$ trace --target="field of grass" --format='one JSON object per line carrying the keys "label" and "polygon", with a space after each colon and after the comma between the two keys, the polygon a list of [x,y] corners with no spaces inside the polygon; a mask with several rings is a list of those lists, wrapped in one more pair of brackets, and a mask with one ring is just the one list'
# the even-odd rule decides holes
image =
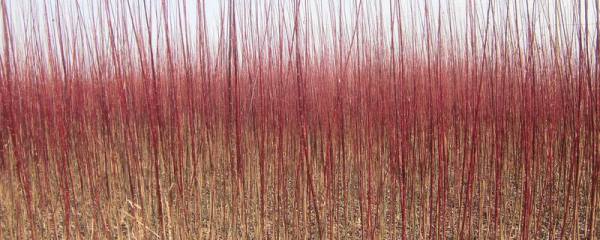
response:
{"label": "field of grass", "polygon": [[336,0],[221,0],[211,9],[208,0],[104,0],[32,1],[0,0],[0,239],[599,239],[600,109],[600,2],[584,0],[564,1],[464,1],[464,6],[454,1]]}

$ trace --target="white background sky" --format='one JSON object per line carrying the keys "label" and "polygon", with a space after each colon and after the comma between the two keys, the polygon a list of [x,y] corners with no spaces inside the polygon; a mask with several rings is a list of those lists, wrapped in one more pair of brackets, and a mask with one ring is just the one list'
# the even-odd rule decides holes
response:
{"label": "white background sky", "polygon": [[[101,20],[104,7],[101,0],[6,0],[13,33],[15,38],[14,43],[18,49],[25,49],[27,39],[31,39],[36,26],[41,39],[46,39],[44,5],[48,10],[51,27],[56,25],[57,2],[60,10],[66,17],[62,17],[62,24],[72,31],[77,21],[83,21],[88,36],[95,34],[102,35],[99,29],[106,25],[106,19]],[[408,38],[422,39],[421,33],[424,22],[424,2],[428,4],[431,16],[432,28],[435,28],[438,9],[441,10],[442,21],[446,34],[449,19],[453,21],[453,32],[460,38],[464,38],[467,30],[467,10],[469,0],[432,0],[428,1],[412,0],[407,1],[399,0],[392,0],[401,3],[403,21]],[[548,29],[556,25],[555,18],[557,14],[557,3],[561,4],[564,23],[563,28],[574,38],[573,26],[584,23],[584,19],[580,21],[574,20],[573,15],[577,0],[570,1],[554,0],[531,0],[529,5],[532,15],[536,21],[536,33],[539,39],[543,39],[548,36]],[[318,12],[320,18],[328,29],[328,35],[332,32],[332,19],[338,19],[337,11],[332,11],[331,6],[338,10],[340,5],[346,18],[346,31],[351,33],[355,20],[356,6],[361,0],[305,0],[306,4],[304,8],[308,8],[315,19]],[[168,10],[172,15],[171,31],[173,36],[180,36],[182,27],[176,22],[176,13],[184,9],[188,16],[187,21],[189,33],[192,38],[196,33],[197,0],[166,0]],[[493,1],[497,5],[495,10],[496,20],[492,25],[501,26],[507,22],[505,15],[518,16],[521,33],[525,33],[527,15],[524,0],[505,1]],[[362,0],[363,7],[361,21],[367,21],[373,26],[374,20],[381,16],[385,25],[384,29],[389,29],[390,10],[390,0]],[[205,0],[207,16],[207,29],[211,44],[216,44],[219,32],[219,26],[225,25],[220,21],[221,9],[225,9],[229,1],[221,0]],[[284,14],[290,18],[290,24],[293,8],[292,1],[280,0],[236,0],[238,11],[256,10],[256,6],[265,6],[282,2],[286,5]],[[475,3],[480,35],[484,32],[485,18],[488,8],[488,0],[471,0]],[[142,4],[143,0],[106,0],[113,10],[127,8],[125,3],[129,1],[133,12],[143,11]],[[162,14],[156,9],[161,9],[161,0],[147,0],[146,5],[153,9],[154,28],[153,32],[163,31],[161,26]],[[589,1],[588,12],[589,24],[596,24],[594,1]],[[4,39],[0,37],[0,46],[5,46]],[[274,27],[263,24],[259,29]],[[79,7],[81,15],[76,14]],[[515,13],[515,5],[519,11]],[[53,35],[51,39],[57,38]],[[591,30],[596,26],[592,25]],[[97,27],[96,31],[92,30]]]}

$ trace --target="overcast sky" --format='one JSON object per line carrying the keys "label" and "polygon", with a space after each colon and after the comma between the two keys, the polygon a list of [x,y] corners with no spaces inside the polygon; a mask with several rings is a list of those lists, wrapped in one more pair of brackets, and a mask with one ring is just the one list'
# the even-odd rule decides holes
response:
{"label": "overcast sky", "polygon": [[[25,39],[30,39],[35,31],[41,34],[39,38],[46,39],[45,6],[48,13],[51,28],[57,25],[57,8],[62,12],[61,25],[72,32],[78,22],[83,22],[85,36],[101,35],[102,29],[106,37],[106,21],[103,0],[6,0],[16,47],[23,50],[26,43]],[[507,23],[507,14],[513,17],[510,24],[514,24],[514,18],[518,19],[521,34],[526,32],[527,8],[535,23],[535,32],[539,39],[544,39],[556,25],[557,3],[561,4],[563,22],[562,27],[573,37],[574,32],[572,27],[585,22],[583,18],[577,22],[573,16],[577,1],[545,0],[530,1],[529,7],[525,5],[524,0],[494,1],[497,6],[493,9],[496,21],[489,24],[499,28]],[[345,19],[345,31],[351,32],[359,13],[361,22],[368,22],[368,26],[375,26],[377,18],[383,19],[383,29],[388,30],[383,35],[389,36],[390,12],[390,0],[305,0],[302,12],[310,12],[313,17],[313,21],[306,21],[302,23],[312,22],[316,26],[320,20],[327,30],[320,39],[329,39],[341,8]],[[467,12],[469,0],[438,0],[422,1],[418,0],[408,1],[393,0],[401,5],[400,19],[404,24],[407,38],[423,39],[425,3],[427,3],[433,29],[438,22],[443,25],[442,31],[447,34],[451,22],[456,38],[465,38],[467,30]],[[183,28],[177,21],[178,13],[183,12],[187,13],[187,32],[192,38],[197,32],[197,0],[169,0],[166,7],[171,17],[171,36],[183,36]],[[205,0],[207,28],[210,43],[214,46],[219,35],[219,26],[226,25],[219,20],[229,1],[221,0]],[[238,12],[262,9],[266,6],[284,2],[284,15],[291,20],[293,9],[293,1],[265,0],[236,0]],[[142,16],[143,8],[143,0],[107,0],[114,12],[128,12],[128,1],[134,16]],[[488,0],[471,0],[475,5],[475,11],[479,29],[478,34],[483,34],[488,13],[492,12],[488,7]],[[153,24],[152,32],[159,33],[164,30],[160,8],[163,9],[159,0],[148,0],[145,5],[152,10]],[[588,8],[588,23],[596,24],[595,7],[590,0]],[[275,26],[264,23],[258,27],[259,31]],[[0,37],[0,46],[5,46],[4,39]],[[356,8],[361,1],[362,6],[360,13]],[[274,11],[274,17],[281,13]],[[50,39],[56,39],[55,33]],[[441,15],[442,21],[436,19]]]}

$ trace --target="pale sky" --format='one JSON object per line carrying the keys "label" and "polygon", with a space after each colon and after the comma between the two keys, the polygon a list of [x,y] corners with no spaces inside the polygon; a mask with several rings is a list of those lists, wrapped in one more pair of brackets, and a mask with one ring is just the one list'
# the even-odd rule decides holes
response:
{"label": "pale sky", "polygon": [[[365,23],[371,27],[376,26],[379,17],[383,22],[383,36],[390,37],[390,2],[398,2],[401,6],[400,20],[404,22],[405,37],[418,43],[423,41],[425,2],[428,3],[432,30],[436,28],[440,10],[442,19],[442,31],[447,39],[451,19],[455,36],[461,43],[467,32],[467,10],[469,0],[437,0],[425,1],[415,0],[409,1],[387,0],[305,0],[302,13],[311,12],[315,30],[320,18],[326,31],[317,39],[333,39],[331,35],[338,19],[339,8],[343,11],[345,20],[344,29],[346,35],[351,35],[355,23]],[[26,39],[32,39],[36,27],[42,42],[47,38],[44,7],[46,4],[51,28],[57,28],[57,4],[63,15],[62,22],[63,28],[72,33],[78,23],[82,21],[86,38],[91,39],[94,35],[107,37],[107,24],[105,6],[102,0],[31,0],[6,0],[16,47],[22,51],[27,43]],[[564,28],[571,38],[575,37],[572,27],[578,25],[573,16],[576,4],[558,0],[538,0],[530,1],[529,8],[536,25],[535,31],[538,39],[544,39],[556,24],[557,8],[556,3],[561,3]],[[525,33],[527,16],[524,0],[506,1],[494,1],[497,7],[488,10],[488,0],[472,0],[476,5],[478,28],[478,34],[484,34],[487,13],[493,12],[496,20],[488,25],[502,28],[507,22],[506,14],[512,16],[510,21],[512,25],[516,16],[519,20],[520,33]],[[187,34],[193,39],[197,32],[197,0],[167,0],[167,8],[171,17],[170,32],[175,40],[183,36],[185,27],[177,22],[178,11],[187,13]],[[229,1],[221,0],[205,0],[208,36],[211,46],[216,47],[220,26],[227,25],[220,22],[221,11],[226,8]],[[261,10],[270,4],[274,6],[283,1],[288,25],[292,25],[293,1],[265,0],[235,0],[239,11],[257,11],[259,6]],[[128,1],[134,16],[142,17],[144,0],[107,0],[114,14],[124,13],[129,20]],[[146,0],[146,5],[152,12],[152,33],[164,32],[162,21],[161,1],[157,0]],[[593,1],[589,1],[588,14],[591,31],[595,28],[595,7]],[[269,28],[275,28],[275,25],[259,24],[258,31],[264,31]],[[357,8],[359,1],[363,4],[360,13],[360,21],[356,22]],[[76,43],[85,47],[85,40],[80,40]],[[4,39],[0,37],[0,47],[5,46]],[[56,33],[51,33],[51,39],[56,39]],[[279,11],[275,10],[272,16],[278,16]],[[161,37],[157,34],[157,41],[160,45]],[[326,43],[331,44],[329,40],[322,40]],[[257,21],[265,21],[263,17]],[[248,19],[238,19],[242,22]],[[583,18],[579,23],[584,23]],[[80,14],[76,13],[79,8]]]}

